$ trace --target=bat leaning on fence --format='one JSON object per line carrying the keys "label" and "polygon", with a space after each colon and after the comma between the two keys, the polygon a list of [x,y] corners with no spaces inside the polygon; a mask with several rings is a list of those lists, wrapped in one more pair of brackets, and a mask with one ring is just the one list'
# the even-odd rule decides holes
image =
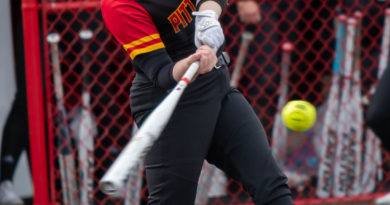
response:
{"label": "bat leaning on fence", "polygon": [[110,195],[114,195],[118,193],[123,186],[129,174],[136,165],[143,159],[154,143],[158,138],[168,122],[172,114],[184,91],[199,69],[199,62],[192,63],[176,86],[172,90],[168,96],[158,105],[145,121],[131,141],[127,144],[118,157],[100,181],[100,185],[103,192]]}
{"label": "bat leaning on fence", "polygon": [[360,161],[361,149],[360,151],[361,139],[361,130],[360,125],[356,125],[353,121],[352,116],[356,114],[357,110],[353,110],[357,107],[353,106],[358,102],[351,102],[351,84],[354,62],[354,55],[357,20],[351,16],[347,21],[347,29],[346,38],[344,67],[341,100],[339,114],[339,120],[337,124],[337,139],[335,163],[333,180],[334,180],[333,192],[334,196],[341,197],[356,195],[359,191]]}
{"label": "bat leaning on fence", "polygon": [[231,76],[231,80],[230,82],[232,87],[237,87],[239,83],[241,76],[242,69],[246,56],[250,41],[253,39],[253,34],[250,32],[247,31],[242,34],[242,38],[240,46],[238,55],[236,61],[236,63],[233,69]]}
{"label": "bat leaning on fence", "polygon": [[58,159],[60,170],[62,191],[62,195],[64,204],[78,204],[77,187],[75,163],[75,159],[73,155],[72,140],[71,134],[67,120],[67,113],[66,109],[64,105],[64,97],[62,83],[62,79],[59,58],[59,53],[58,44],[60,40],[59,34],[55,33],[50,33],[46,39],[50,46],[50,54],[52,63],[55,93],[57,110],[58,112],[56,116],[56,125],[58,128],[57,137],[56,141],[58,146],[59,152]]}
{"label": "bat leaning on fence", "polygon": [[287,128],[283,123],[281,117],[281,112],[283,107],[286,103],[288,92],[288,80],[289,70],[291,58],[291,53],[293,49],[293,45],[289,42],[287,42],[282,45],[282,60],[280,72],[280,80],[279,95],[277,107],[277,113],[275,117],[272,136],[273,141],[272,144],[272,150],[273,154],[281,168],[284,169],[284,159],[286,158],[286,154],[284,150],[286,149],[287,141]]}
{"label": "bat leaning on fence", "polygon": [[326,109],[324,119],[324,123],[321,135],[321,142],[323,145],[321,149],[320,163],[319,164],[318,175],[317,196],[322,198],[326,198],[330,196],[332,191],[333,185],[333,166],[336,154],[336,138],[338,118],[339,107],[340,81],[340,75],[342,68],[341,64],[343,63],[344,55],[344,50],[345,28],[346,24],[347,16],[343,14],[339,14],[335,20],[336,22],[336,40],[335,59],[333,63],[333,72],[328,98],[326,104]]}
{"label": "bat leaning on fence", "polygon": [[[356,41],[355,45],[357,46],[355,50],[354,59],[355,64],[354,69],[352,89],[352,95],[351,100],[353,108],[354,112],[354,119],[350,122],[361,126],[357,129],[360,135],[364,134],[363,133],[363,106],[361,92],[361,81],[360,77],[361,71],[361,40],[362,27],[361,22],[364,14],[360,11],[355,11],[354,16],[358,21],[356,32]],[[373,192],[375,188],[376,184],[376,173],[379,168],[376,160],[377,152],[380,148],[376,141],[377,140],[376,136],[370,134],[366,134],[366,139],[363,144],[364,148],[362,152],[361,171],[362,169],[360,180],[360,186],[359,194],[368,194]]]}
{"label": "bat leaning on fence", "polygon": [[80,199],[82,204],[90,204],[93,202],[92,197],[94,182],[94,137],[97,131],[96,128],[96,121],[91,112],[90,101],[91,96],[88,87],[90,80],[88,76],[90,58],[88,54],[88,41],[90,41],[93,36],[93,32],[88,29],[84,29],[79,32],[79,38],[81,39],[83,47],[81,54],[81,63],[82,67],[81,80],[82,88],[81,97],[82,105],[78,111],[79,114],[75,126],[77,127],[76,132],[77,138],[79,163],[80,187]]}
{"label": "bat leaning on fence", "polygon": [[[351,97],[350,96],[351,101],[350,105],[352,110],[351,115],[350,127],[349,128],[351,133],[353,137],[352,145],[350,147],[352,151],[358,151],[354,155],[354,161],[355,165],[353,166],[354,170],[352,176],[354,176],[353,188],[349,195],[355,196],[363,193],[362,175],[364,175],[363,169],[367,167],[373,165],[366,161],[363,163],[362,159],[364,157],[372,155],[372,153],[367,153],[367,149],[363,154],[362,145],[362,139],[364,131],[363,128],[364,121],[363,118],[363,107],[361,91],[361,80],[360,76],[361,72],[361,38],[362,28],[361,23],[363,15],[362,12],[357,10],[354,14],[354,18],[357,20],[355,28],[356,35],[354,45],[355,43],[355,48],[353,54],[353,61],[354,63],[352,72],[352,76]],[[375,179],[371,177],[370,182],[375,184]]]}

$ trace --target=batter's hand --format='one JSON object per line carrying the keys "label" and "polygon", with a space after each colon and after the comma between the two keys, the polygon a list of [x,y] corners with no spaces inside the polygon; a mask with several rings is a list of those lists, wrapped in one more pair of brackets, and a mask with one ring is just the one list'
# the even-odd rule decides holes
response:
{"label": "batter's hand", "polygon": [[194,55],[199,56],[199,68],[198,73],[200,74],[204,74],[211,71],[217,63],[218,60],[215,53],[212,48],[206,45],[202,45],[204,46],[199,47]]}
{"label": "batter's hand", "polygon": [[224,36],[223,31],[219,22],[217,13],[211,10],[205,10],[203,11],[193,12],[193,15],[196,17],[195,22],[195,37],[194,41],[197,48],[199,48],[203,45],[207,45],[211,47],[214,51],[215,52],[217,52],[218,48],[224,43]]}
{"label": "batter's hand", "polygon": [[[203,45],[193,54],[184,59],[181,60],[176,63],[173,69],[173,78],[177,81],[179,81],[185,72],[193,62],[198,61],[199,61],[199,69],[197,75],[200,74],[204,74],[211,71],[217,63],[217,58],[215,53],[212,48],[206,45]],[[193,79],[193,81],[196,77],[196,75]]]}

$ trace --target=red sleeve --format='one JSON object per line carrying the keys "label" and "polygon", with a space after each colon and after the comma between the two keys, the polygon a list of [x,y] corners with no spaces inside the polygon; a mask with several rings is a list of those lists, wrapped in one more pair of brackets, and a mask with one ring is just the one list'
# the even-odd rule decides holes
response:
{"label": "red sleeve", "polygon": [[134,0],[101,0],[101,8],[104,21],[106,26],[123,47],[130,56],[132,60],[138,55],[148,53],[165,47],[161,39],[158,31],[149,13],[140,5]]}

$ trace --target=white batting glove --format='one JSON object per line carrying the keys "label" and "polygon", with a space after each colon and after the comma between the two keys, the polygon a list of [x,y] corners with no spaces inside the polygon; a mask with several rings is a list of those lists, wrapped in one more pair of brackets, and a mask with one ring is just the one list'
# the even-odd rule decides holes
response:
{"label": "white batting glove", "polygon": [[218,49],[223,44],[224,40],[224,36],[223,31],[219,22],[217,13],[211,10],[205,10],[203,11],[194,12],[192,13],[195,17],[196,15],[195,24],[195,44],[197,48],[198,48],[203,45],[207,45],[211,47],[216,53]]}

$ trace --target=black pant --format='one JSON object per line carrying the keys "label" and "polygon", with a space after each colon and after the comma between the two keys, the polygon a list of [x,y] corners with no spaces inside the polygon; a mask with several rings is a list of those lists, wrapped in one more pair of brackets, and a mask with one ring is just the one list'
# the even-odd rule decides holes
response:
{"label": "black pant", "polygon": [[[201,103],[185,103],[179,104],[166,128],[145,159],[147,180],[149,191],[149,205],[161,204],[166,205],[190,205],[194,203],[198,179],[204,158],[226,172],[228,176],[240,181],[252,197],[256,204],[281,204],[285,205],[292,204],[289,188],[286,183],[287,179],[281,172],[272,156],[264,130],[260,122],[245,98],[235,89],[227,87],[210,99]],[[135,116],[136,122],[140,124],[144,117]]]}
{"label": "black pant", "polygon": [[390,122],[390,112],[388,108],[390,104],[390,68],[387,68],[383,74],[379,82],[374,95],[372,97],[369,107],[367,116],[368,120],[368,124],[372,129],[377,136],[381,139],[383,147],[390,151],[390,128],[389,130]]}
{"label": "black pant", "polygon": [[29,163],[30,161],[29,131],[28,124],[27,105],[26,92],[26,84],[25,67],[24,56],[23,33],[23,29],[21,7],[21,0],[11,1],[12,11],[13,39],[15,62],[16,93],[11,110],[6,121],[2,135],[1,154],[1,180],[12,180],[15,169],[19,158],[23,150],[27,151]]}
{"label": "black pant", "polygon": [[6,123],[4,127],[1,148],[1,180],[12,180],[15,169],[20,156],[23,150],[27,150],[28,159],[30,159],[29,134],[27,116],[27,110],[25,100],[19,99],[19,97],[16,97],[13,103],[11,111],[7,119]]}

